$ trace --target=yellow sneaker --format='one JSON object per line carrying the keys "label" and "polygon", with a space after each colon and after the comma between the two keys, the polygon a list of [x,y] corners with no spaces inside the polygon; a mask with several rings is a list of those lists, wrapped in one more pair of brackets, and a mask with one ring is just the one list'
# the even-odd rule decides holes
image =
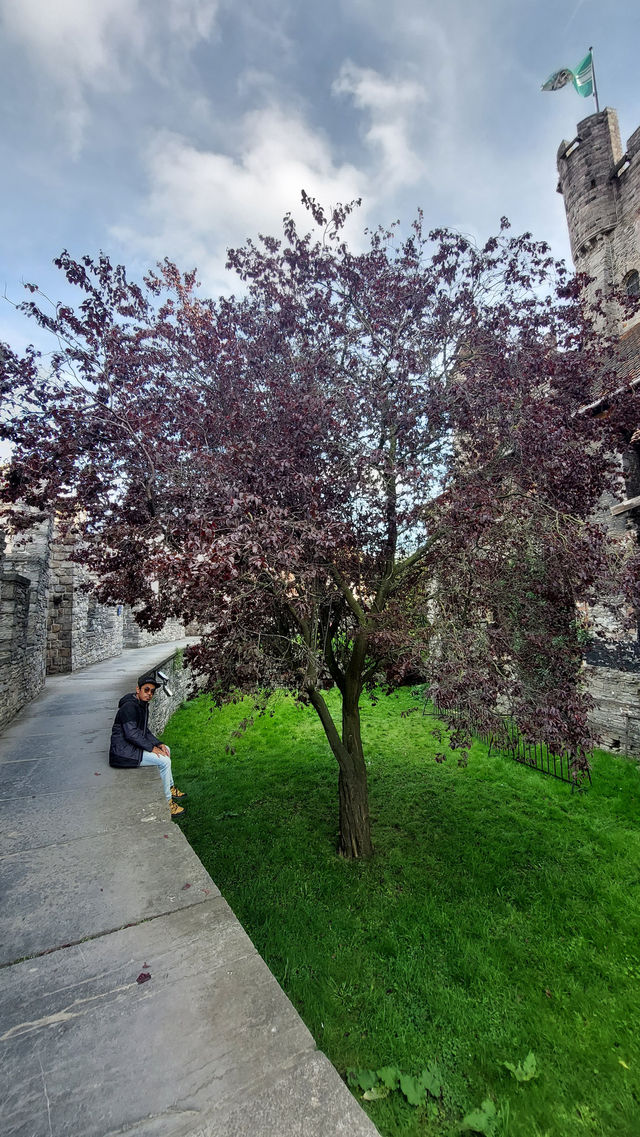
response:
{"label": "yellow sneaker", "polygon": [[187,796],[185,792],[179,790],[176,786],[171,786],[171,795],[173,799],[179,799],[183,798]]}
{"label": "yellow sneaker", "polygon": [[170,813],[172,817],[176,817],[184,813],[184,808],[172,800],[170,803]]}

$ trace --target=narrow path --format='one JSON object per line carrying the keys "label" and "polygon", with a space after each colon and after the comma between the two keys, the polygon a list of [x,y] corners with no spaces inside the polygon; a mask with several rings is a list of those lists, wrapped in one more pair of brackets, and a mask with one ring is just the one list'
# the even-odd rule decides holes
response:
{"label": "narrow path", "polygon": [[105,1137],[121,1133],[145,1137],[331,1137],[376,1137],[377,1132],[322,1053],[169,814],[156,770],[111,770],[107,760],[109,731],[119,696],[135,687],[135,676],[165,658],[177,644],[138,649],[70,675],[49,678],[42,694],[18,714],[0,738],[0,1112],[2,1137]]}

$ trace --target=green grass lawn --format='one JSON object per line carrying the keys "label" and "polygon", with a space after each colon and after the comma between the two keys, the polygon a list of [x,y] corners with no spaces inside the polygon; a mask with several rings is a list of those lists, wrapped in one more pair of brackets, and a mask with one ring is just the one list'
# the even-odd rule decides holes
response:
{"label": "green grass lawn", "polygon": [[[383,1100],[361,1102],[383,1135],[457,1134],[463,1117],[489,1098],[495,1105],[494,1137],[637,1137],[640,1133],[640,903],[639,769],[630,761],[601,753],[594,755],[592,788],[583,794],[475,744],[467,768],[459,768],[454,755],[444,766],[432,761],[434,718],[400,713],[412,704],[408,691],[372,704],[363,700],[363,733],[368,764],[375,858],[367,862],[346,862],[336,857],[337,768],[315,713],[281,697],[226,752],[231,735],[247,706],[231,705],[213,713],[203,696],[176,713],[163,735],[172,748],[175,781],[190,794],[181,828],[324,1051],[340,1072],[394,1066],[411,1075],[436,1062],[444,1085],[439,1101],[415,1108],[395,1089]],[[538,1076],[521,1084],[502,1063],[520,1063],[533,1050]]]}

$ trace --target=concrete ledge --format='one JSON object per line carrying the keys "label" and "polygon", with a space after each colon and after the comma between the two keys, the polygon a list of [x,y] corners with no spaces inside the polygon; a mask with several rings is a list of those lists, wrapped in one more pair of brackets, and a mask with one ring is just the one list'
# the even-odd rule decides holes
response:
{"label": "concrete ledge", "polygon": [[208,896],[218,895],[218,890],[201,863],[167,815],[160,823],[156,815],[169,813],[162,802],[156,810],[140,817],[137,828],[130,827],[125,834],[120,826],[112,832],[70,840],[3,858],[3,901],[0,911],[0,964],[14,961],[17,944],[20,958],[52,950],[64,945],[104,934],[118,928],[199,903]]}
{"label": "concrete ledge", "polygon": [[117,1133],[148,1137],[331,1137],[374,1137],[378,1133],[315,1042],[169,814],[156,770],[111,770],[107,763],[108,732],[119,696],[130,688],[135,675],[167,656],[167,645],[147,647],[48,683],[44,693],[15,719],[0,742],[1,873],[5,892],[0,917],[0,1087],[3,1137],[110,1137]]}

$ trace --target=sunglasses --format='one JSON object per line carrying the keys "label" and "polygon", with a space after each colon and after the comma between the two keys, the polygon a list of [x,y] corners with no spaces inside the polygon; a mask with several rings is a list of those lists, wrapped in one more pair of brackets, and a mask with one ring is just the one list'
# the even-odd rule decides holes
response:
{"label": "sunglasses", "polygon": [[149,693],[153,694],[155,691],[155,687],[152,685],[144,685],[141,689],[142,693]]}

